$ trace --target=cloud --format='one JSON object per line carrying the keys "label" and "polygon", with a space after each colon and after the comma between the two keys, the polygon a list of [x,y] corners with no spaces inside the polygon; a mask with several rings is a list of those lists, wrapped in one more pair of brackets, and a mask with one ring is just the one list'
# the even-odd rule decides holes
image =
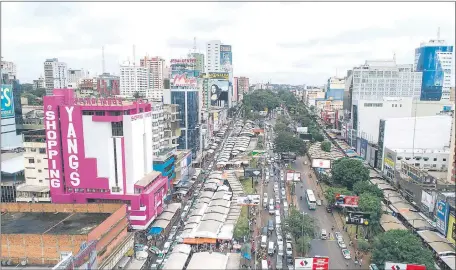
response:
{"label": "cloud", "polygon": [[[23,82],[30,82],[43,73],[43,63],[45,59],[55,57],[67,63],[70,68],[84,68],[90,70],[92,74],[101,73],[101,47],[105,46],[106,71],[119,74],[119,63],[132,58],[132,47],[136,44],[136,59],[148,55],[160,56],[168,59],[185,56],[193,46],[193,40],[196,36],[198,51],[205,52],[205,42],[216,39],[233,46],[234,76],[250,76],[252,81],[266,81],[296,84],[322,84],[337,72],[344,75],[347,69],[363,64],[365,60],[391,58],[394,52],[399,63],[413,63],[415,49],[422,42],[436,37],[437,27],[441,28],[441,37],[454,44],[455,36],[455,12],[453,3],[425,2],[416,3],[366,2],[347,3],[337,2],[201,2],[114,2],[16,3],[8,2],[2,4],[2,57],[17,64],[18,78]],[[428,12],[436,9],[440,12]]]}

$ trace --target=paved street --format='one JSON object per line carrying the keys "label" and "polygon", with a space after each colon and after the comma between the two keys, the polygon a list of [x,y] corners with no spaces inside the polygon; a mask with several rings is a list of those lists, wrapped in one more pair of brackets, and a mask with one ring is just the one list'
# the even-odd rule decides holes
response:
{"label": "paved street", "polygon": [[[330,269],[347,269],[346,262],[349,261],[349,269],[355,268],[352,260],[347,260],[343,258],[341,251],[335,240],[320,240],[319,236],[321,229],[325,229],[332,234],[331,227],[333,224],[335,227],[335,231],[342,231],[342,228],[338,228],[332,213],[327,213],[325,209],[325,204],[323,198],[323,194],[319,195],[323,203],[321,206],[317,206],[316,210],[309,210],[305,198],[305,189],[313,189],[317,200],[319,192],[321,192],[315,181],[316,178],[314,174],[311,180],[308,176],[309,172],[311,172],[310,165],[304,165],[304,160],[306,160],[308,164],[310,163],[307,157],[298,157],[296,161],[292,165],[293,169],[300,172],[303,180],[303,189],[300,184],[297,184],[296,189],[296,194],[300,211],[306,212],[311,216],[315,218],[317,227],[317,235],[312,242],[311,247],[310,256],[328,256],[330,259]],[[344,240],[348,246],[349,239],[347,238]],[[302,200],[299,200],[300,196],[302,196]]]}

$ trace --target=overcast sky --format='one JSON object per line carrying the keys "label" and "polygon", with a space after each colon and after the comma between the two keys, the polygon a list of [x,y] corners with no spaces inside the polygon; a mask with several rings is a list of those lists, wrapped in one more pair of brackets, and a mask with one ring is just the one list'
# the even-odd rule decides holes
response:
{"label": "overcast sky", "polygon": [[441,37],[454,44],[455,36],[455,3],[333,3],[118,3],[1,3],[1,44],[3,60],[16,62],[20,82],[30,82],[43,73],[43,63],[46,58],[56,58],[67,63],[69,68],[86,68],[93,74],[102,73],[101,46],[105,46],[106,71],[118,75],[120,63],[132,57],[135,43],[137,59],[147,54],[151,56],[161,56],[166,59],[184,57],[193,46],[193,38],[197,37],[197,50],[204,52],[205,41],[217,39],[232,46],[234,75],[251,77],[251,82],[262,82],[321,85],[332,75],[345,76],[347,69],[364,63],[366,59],[392,59],[395,51],[398,63],[413,63],[415,49],[421,42],[437,37],[437,30],[440,26]]}

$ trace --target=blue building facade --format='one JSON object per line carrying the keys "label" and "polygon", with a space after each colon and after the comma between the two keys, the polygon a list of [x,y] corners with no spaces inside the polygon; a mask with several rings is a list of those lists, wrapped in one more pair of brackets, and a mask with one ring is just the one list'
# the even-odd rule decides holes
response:
{"label": "blue building facade", "polygon": [[196,157],[200,147],[200,142],[199,138],[200,134],[199,119],[199,91],[196,89],[171,89],[171,104],[175,104],[179,105],[178,109],[180,122],[181,132],[181,136],[177,139],[178,145],[177,149],[188,149],[192,151],[192,155]]}
{"label": "blue building facade", "polygon": [[172,184],[175,178],[176,178],[175,167],[175,156],[173,155],[169,155],[168,157],[163,160],[164,159],[154,159],[153,164],[153,170],[161,172],[164,177],[165,175],[168,179],[168,184],[169,188],[168,195],[171,194],[173,185]]}
{"label": "blue building facade", "polygon": [[444,45],[439,43],[429,44],[425,44],[415,50],[415,57],[416,71],[423,72],[420,99],[430,101],[438,101],[442,99],[443,89],[447,87],[445,84],[448,84],[449,89],[451,82],[445,80],[446,75],[452,74],[451,68],[449,68],[442,56],[453,54],[453,46]]}
{"label": "blue building facade", "polygon": [[325,99],[328,100],[343,100],[344,96],[344,89],[334,89],[328,88],[325,94]]}

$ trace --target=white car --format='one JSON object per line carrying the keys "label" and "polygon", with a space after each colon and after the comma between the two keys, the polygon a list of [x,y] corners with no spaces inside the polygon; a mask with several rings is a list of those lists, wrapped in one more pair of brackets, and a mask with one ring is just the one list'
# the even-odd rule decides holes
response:
{"label": "white car", "polygon": [[322,201],[320,199],[316,201],[316,203],[319,207],[320,206],[322,205]]}
{"label": "white car", "polygon": [[283,245],[283,238],[281,234],[277,234],[277,241],[278,243],[282,243]]}
{"label": "white car", "polygon": [[286,190],[282,188],[281,193],[281,194],[284,198],[286,196],[285,191]]}
{"label": "white car", "polygon": [[351,255],[349,250],[347,249],[342,249],[342,253],[345,259],[351,259]]}
{"label": "white car", "polygon": [[335,232],[334,235],[335,235],[335,239],[339,241],[343,241],[343,237],[341,233],[339,232]]}
{"label": "white car", "polygon": [[345,245],[344,241],[339,241],[341,240],[337,241],[338,244],[340,248],[345,249],[347,248],[346,243]]}

